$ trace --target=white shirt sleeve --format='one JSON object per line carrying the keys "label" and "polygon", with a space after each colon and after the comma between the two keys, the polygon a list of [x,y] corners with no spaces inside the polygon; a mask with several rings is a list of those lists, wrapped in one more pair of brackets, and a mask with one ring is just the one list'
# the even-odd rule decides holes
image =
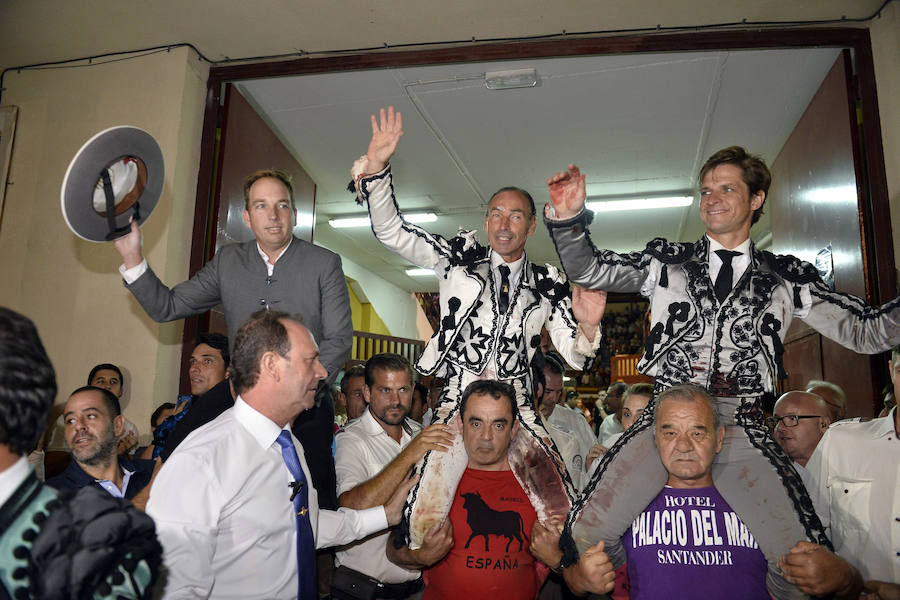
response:
{"label": "white shirt sleeve", "polygon": [[346,544],[374,533],[388,528],[388,521],[383,506],[360,510],[341,508],[337,511],[325,510],[318,510],[318,527],[316,543],[317,548],[322,548]]}
{"label": "white shirt sleeve", "polygon": [[124,264],[119,266],[119,271],[126,284],[130,285],[142,276],[148,270],[148,264],[145,258],[141,263],[129,269],[126,269]]}
{"label": "white shirt sleeve", "polygon": [[660,276],[662,265],[660,261],[653,259],[648,269],[647,276],[641,285],[640,294],[648,298],[651,298]]}
{"label": "white shirt sleeve", "polygon": [[[155,521],[158,537],[164,549],[163,559],[167,572],[164,600],[209,597],[215,578],[212,566],[217,537],[221,491],[215,478],[210,476],[209,465],[203,464],[192,456],[173,454],[156,477],[147,506],[147,512]],[[179,489],[187,480],[192,481],[192,494],[168,493],[168,490]]]}
{"label": "white shirt sleeve", "polygon": [[371,478],[366,469],[366,449],[359,438],[351,432],[345,431],[336,435],[335,467],[337,486],[337,492],[339,496]]}

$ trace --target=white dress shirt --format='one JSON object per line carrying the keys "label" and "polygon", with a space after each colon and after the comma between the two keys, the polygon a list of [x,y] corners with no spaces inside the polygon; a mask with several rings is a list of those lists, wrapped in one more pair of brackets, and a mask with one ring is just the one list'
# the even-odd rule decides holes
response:
{"label": "white dress shirt", "polygon": [[856,567],[866,579],[900,583],[900,444],[895,428],[896,406],[889,416],[868,421],[846,420],[832,424],[820,441],[806,467],[811,477],[810,493],[815,496],[823,525],[830,529],[829,534],[837,553]]}
{"label": "white dress shirt", "polygon": [[557,404],[549,418],[544,419],[544,425],[554,442],[557,446],[576,488],[581,490],[585,481],[585,462],[588,453],[596,442],[592,429],[583,414],[579,411]]}
{"label": "white dress shirt", "polygon": [[605,418],[602,422],[599,429],[597,440],[599,444],[607,448],[609,448],[613,442],[609,441],[611,436],[615,434],[624,432],[624,428],[620,421],[616,417],[615,413],[612,413]]}
{"label": "white dress shirt", "polygon": [[[282,429],[238,397],[235,406],[188,436],[165,463],[152,486],[147,512],[155,520],[168,574],[163,598],[234,598],[297,599],[296,527],[289,485],[293,479],[283,459],[277,438]],[[343,544],[386,528],[388,523],[382,506],[359,512],[345,509],[338,511],[319,510],[316,489],[309,485],[309,515],[317,547]],[[294,437],[294,443],[307,481],[312,482],[302,448]]]}
{"label": "white dress shirt", "polygon": [[[421,430],[422,426],[407,417],[405,422],[409,432],[404,429],[399,443],[391,438],[367,408],[361,417],[347,424],[335,439],[336,448],[335,461],[338,495],[350,490],[380,473]],[[384,583],[401,583],[416,579],[420,576],[420,571],[405,569],[389,561],[386,555],[386,545],[390,534],[386,532],[346,546],[336,553],[337,564],[352,568]]]}
{"label": "white dress shirt", "polygon": [[733,270],[732,289],[737,283],[746,270],[750,263],[750,252],[749,254],[751,240],[749,238],[734,248],[726,248],[721,244],[715,240],[707,236],[709,243],[709,251],[708,266],[710,281],[715,282],[723,263],[716,251],[725,249],[741,253],[732,258],[731,265]]}

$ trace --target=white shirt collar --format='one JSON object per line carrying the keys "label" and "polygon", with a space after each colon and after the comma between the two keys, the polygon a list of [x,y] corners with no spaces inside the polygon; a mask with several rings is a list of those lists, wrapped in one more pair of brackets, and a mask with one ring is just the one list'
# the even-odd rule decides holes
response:
{"label": "white shirt collar", "polygon": [[[749,254],[749,250],[751,241],[749,237],[746,240],[731,250],[745,255]],[[707,235],[707,238],[709,242],[709,250],[710,254],[718,250],[727,249],[717,241]]]}
{"label": "white shirt collar", "polygon": [[[367,407],[362,416],[359,418],[366,434],[372,436],[378,436],[383,435],[386,437],[390,437],[381,424],[376,419],[367,405]],[[409,422],[410,420],[407,416],[401,426],[401,443],[404,438],[409,438],[411,434],[412,428]]]}
{"label": "white shirt collar", "polygon": [[281,428],[267,417],[248,404],[239,396],[235,402],[234,410],[235,412],[235,419],[257,442],[263,450],[266,450],[274,444],[282,430],[290,431],[289,425]]}
{"label": "white shirt collar", "polygon": [[267,254],[263,251],[257,240],[257,246],[258,252],[261,257],[266,264],[270,266],[280,258],[289,247],[291,245],[293,238],[293,234],[289,239],[288,243],[281,251],[272,263],[269,263],[269,258]]}
{"label": "white shirt collar", "polygon": [[0,473],[0,507],[4,504],[27,477],[31,469],[26,456],[21,456],[15,463],[5,470]]}
{"label": "white shirt collar", "polygon": [[872,431],[872,437],[873,439],[895,434],[895,422],[897,407],[895,406],[887,416],[883,418],[872,420],[878,423]]}
{"label": "white shirt collar", "polygon": [[518,260],[511,262],[506,262],[499,254],[492,250],[490,251],[490,258],[492,271],[496,271],[501,264],[504,264],[508,266],[510,270],[510,282],[514,282],[518,276],[524,263],[525,257],[525,253],[523,252]]}

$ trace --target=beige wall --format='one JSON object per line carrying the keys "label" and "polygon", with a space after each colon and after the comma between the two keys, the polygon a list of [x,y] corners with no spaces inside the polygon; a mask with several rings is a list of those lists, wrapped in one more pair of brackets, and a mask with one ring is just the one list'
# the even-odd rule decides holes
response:
{"label": "beige wall", "polygon": [[148,130],[160,143],[165,159],[167,173],[162,199],[143,229],[145,254],[163,281],[175,283],[187,275],[205,91],[208,69],[184,49],[104,65],[82,68],[8,72],[5,81],[4,103],[20,107],[5,206],[0,227],[0,303],[34,318],[57,372],[61,403],[70,391],[83,384],[91,367],[100,361],[123,365],[127,387],[123,401],[126,416],[146,434],[152,409],[177,394],[181,323],[159,325],[149,320],[122,284],[117,269],[120,262],[111,244],[85,242],[70,232],[60,213],[60,187],[69,160],[87,139],[104,128],[128,124]]}
{"label": "beige wall", "polygon": [[886,7],[880,19],[873,20],[870,27],[882,132],[888,188],[891,205],[891,219],[893,231],[895,264],[900,268],[900,3],[894,2]]}

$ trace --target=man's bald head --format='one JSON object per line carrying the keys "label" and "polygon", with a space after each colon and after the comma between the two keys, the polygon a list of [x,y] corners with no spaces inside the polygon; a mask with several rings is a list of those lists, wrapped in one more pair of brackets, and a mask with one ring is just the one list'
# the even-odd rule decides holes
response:
{"label": "man's bald head", "polygon": [[819,380],[810,380],[807,385],[805,391],[818,395],[828,404],[830,416],[832,422],[846,418],[847,408],[847,397],[842,388],[835,384],[830,382]]}
{"label": "man's bald head", "polygon": [[830,407],[823,398],[813,393],[802,391],[790,391],[781,396],[775,404],[773,412],[775,425],[775,438],[789,457],[800,465],[805,466],[831,422]]}

